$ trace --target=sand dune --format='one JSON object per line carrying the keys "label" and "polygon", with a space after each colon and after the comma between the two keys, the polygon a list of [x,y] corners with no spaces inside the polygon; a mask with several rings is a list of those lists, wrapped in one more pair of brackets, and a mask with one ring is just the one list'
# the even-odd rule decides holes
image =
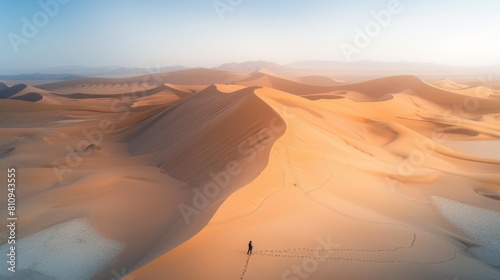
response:
{"label": "sand dune", "polygon": [[485,86],[492,89],[499,90],[500,90],[500,82],[493,80],[491,77],[485,81],[471,82],[464,83],[472,86]]}
{"label": "sand dune", "polygon": [[104,94],[125,94],[133,91],[148,90],[156,87],[162,84],[149,76],[140,76],[142,77],[124,78],[118,78],[114,79],[106,78],[84,78],[40,85],[38,87],[43,89],[52,91],[58,93],[66,94],[77,93]]}
{"label": "sand dune", "polygon": [[8,88],[9,87],[5,84],[0,82],[0,91],[2,91]]}
{"label": "sand dune", "polygon": [[12,99],[26,101],[32,102],[36,102],[42,100],[43,98],[43,96],[41,94],[33,92],[31,92],[20,96],[14,97],[12,97]]}
{"label": "sand dune", "polygon": [[[266,105],[253,94],[253,87],[227,94],[218,91],[217,86],[210,86],[189,100],[170,109],[155,119],[153,124],[145,130],[141,127],[131,141],[131,149],[132,154],[156,153],[151,163],[165,169],[168,173],[181,180],[193,184],[198,184],[208,179],[202,177],[210,171],[217,172],[224,169],[225,162],[238,159],[241,155],[237,146],[253,135],[257,135],[275,117],[276,126],[281,125],[275,113],[271,109],[266,109]],[[224,133],[224,130],[234,127],[240,127],[242,131],[236,131],[231,134]],[[267,142],[271,139],[259,139],[258,141]],[[196,109],[196,114],[187,112],[194,112]],[[222,134],[228,134],[221,138]],[[221,154],[216,153],[220,150]]]}
{"label": "sand dune", "polygon": [[297,81],[306,84],[318,86],[334,86],[345,83],[345,82],[337,80],[332,79],[327,77],[320,76],[316,76],[312,75],[314,76],[304,76],[296,78]]}
{"label": "sand dune", "polygon": [[226,84],[233,83],[236,81],[244,79],[249,76],[248,74],[214,70],[207,69],[201,68],[196,68],[194,69],[183,70],[181,71],[171,72],[164,74],[159,74],[163,78],[166,83],[178,84],[183,85],[198,85],[221,84]]}
{"label": "sand dune", "polygon": [[444,80],[439,80],[432,82],[432,84],[438,87],[446,89],[453,89],[451,90],[458,89],[462,89],[470,87],[469,85],[455,82],[451,80],[447,79],[442,79]]}
{"label": "sand dune", "polygon": [[0,91],[0,99],[8,99],[24,101],[33,102],[42,102],[46,104],[59,104],[56,97],[52,93],[33,86],[29,86],[25,84],[19,84],[11,87],[7,87]]}
{"label": "sand dune", "polygon": [[284,91],[295,94],[304,95],[331,91],[332,87],[309,85],[304,84],[292,81],[260,72],[256,72],[251,74],[251,76],[246,79],[236,82],[236,84],[248,86],[257,86],[268,87]]}
{"label": "sand dune", "polygon": [[76,93],[105,94],[123,94],[150,90],[167,83],[171,84],[188,85],[206,85],[220,83],[229,83],[246,78],[248,75],[244,74],[199,68],[163,73],[152,73],[148,75],[126,78],[84,78],[53,83],[41,85],[38,86],[39,88],[65,94]]}
{"label": "sand dune", "polygon": [[[196,189],[210,197],[214,191],[216,197],[199,215],[187,216],[190,223],[189,227],[198,227],[206,224],[209,218],[227,196],[246,183],[250,182],[266,164],[267,154],[271,145],[281,134],[285,126],[279,117],[253,93],[253,89],[249,88],[227,94],[219,91],[217,86],[210,86],[192,98],[168,110],[156,117],[150,126],[140,127],[131,134],[130,151],[133,155],[140,154],[153,154],[150,164],[161,168],[176,179],[189,184],[185,189],[193,190],[192,196],[186,201],[193,201],[197,200]],[[162,245],[151,252],[154,256],[178,244],[174,234],[180,231],[185,231],[186,217],[179,217],[171,222],[167,234],[161,241]],[[187,239],[185,234],[181,239]],[[272,124],[273,130],[268,127]],[[258,148],[253,147],[258,143]],[[152,257],[147,255],[148,260]]]}
{"label": "sand dune", "polygon": [[[65,244],[75,250],[73,263],[85,261],[91,254],[75,244],[79,239],[108,249],[107,262],[85,266],[65,266],[63,257],[54,260],[61,268],[48,271],[41,256],[19,267],[21,273],[42,279],[63,279],[73,271],[83,279],[116,279],[127,275],[136,279],[500,279],[500,270],[492,259],[498,252],[498,239],[496,234],[481,235],[470,227],[491,229],[478,216],[487,213],[497,221],[499,211],[500,159],[494,153],[474,148],[488,140],[495,146],[499,138],[500,101],[496,87],[465,84],[444,80],[429,84],[414,76],[394,76],[352,84],[340,84],[323,77],[285,78],[262,72],[240,73],[202,69],[189,70],[120,79],[85,78],[33,87],[22,85],[0,90],[0,170],[15,166],[19,172],[18,205],[18,237],[34,248],[43,248],[47,232],[73,232],[72,228],[84,228],[88,236],[71,235]],[[254,255],[246,256],[246,245],[250,239],[254,244]],[[0,230],[0,246],[4,246],[8,236],[5,228]],[[469,224],[451,212],[466,211]],[[65,255],[69,250],[58,248],[51,253]],[[0,218],[6,219],[6,210],[0,210]],[[7,209],[3,200],[0,209]]]}
{"label": "sand dune", "polygon": [[0,98],[9,98],[17,95],[21,92],[25,91],[28,87],[28,85],[24,84],[20,84],[15,86],[9,88],[9,87],[6,88],[0,92]]}

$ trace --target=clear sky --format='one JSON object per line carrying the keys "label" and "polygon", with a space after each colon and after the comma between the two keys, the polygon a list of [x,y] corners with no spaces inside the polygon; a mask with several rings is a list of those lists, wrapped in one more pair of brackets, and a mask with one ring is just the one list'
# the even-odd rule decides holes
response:
{"label": "clear sky", "polygon": [[[266,60],[284,64],[300,60],[359,60],[428,62],[441,64],[470,66],[500,64],[500,0],[345,0],[176,0],[0,0],[0,69],[39,68],[70,65],[95,66],[117,65],[131,67],[147,67],[177,65],[213,67],[226,62],[240,62],[252,60]],[[380,15],[377,23],[374,13]]]}

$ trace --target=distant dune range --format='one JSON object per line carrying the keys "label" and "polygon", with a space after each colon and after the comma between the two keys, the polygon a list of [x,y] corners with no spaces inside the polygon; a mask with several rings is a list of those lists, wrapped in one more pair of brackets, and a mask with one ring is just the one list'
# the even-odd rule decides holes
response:
{"label": "distant dune range", "polygon": [[[74,275],[82,278],[111,279],[121,272],[139,279],[288,279],[295,264],[303,268],[309,279],[483,279],[500,279],[500,269],[490,259],[498,253],[500,238],[496,232],[488,232],[487,239],[468,234],[467,225],[450,218],[449,210],[466,205],[487,213],[497,222],[500,214],[500,154],[493,150],[500,150],[500,92],[497,82],[457,82],[445,79],[429,83],[415,76],[392,76],[355,83],[348,83],[317,75],[288,77],[265,70],[241,73],[219,70],[189,69],[127,78],[83,78],[33,86],[21,84],[10,87],[0,83],[0,158],[1,180],[6,181],[6,169],[13,166],[18,170],[18,238],[33,244],[50,234],[72,235],[63,246],[71,249],[71,242],[99,242],[101,248],[82,257],[81,261],[106,252],[108,263],[90,264]],[[52,280],[62,275],[43,268],[35,258],[29,265],[19,262],[19,271]],[[470,153],[471,144],[488,142],[492,152]],[[250,239],[254,242],[254,255],[247,260],[246,245]],[[7,229],[0,229],[0,246],[6,246]],[[88,222],[88,235],[78,235],[72,226],[85,229]],[[5,201],[0,203],[0,219],[7,217]],[[0,196],[6,197],[6,188],[1,188]],[[314,253],[328,254],[319,260]],[[53,252],[63,254],[63,247]]]}

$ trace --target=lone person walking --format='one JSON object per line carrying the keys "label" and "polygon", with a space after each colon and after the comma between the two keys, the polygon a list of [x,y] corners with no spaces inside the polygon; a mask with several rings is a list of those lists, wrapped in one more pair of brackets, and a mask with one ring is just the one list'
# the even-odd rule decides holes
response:
{"label": "lone person walking", "polygon": [[251,255],[252,254],[253,244],[252,246],[252,242],[251,240],[248,244],[248,248],[247,255]]}

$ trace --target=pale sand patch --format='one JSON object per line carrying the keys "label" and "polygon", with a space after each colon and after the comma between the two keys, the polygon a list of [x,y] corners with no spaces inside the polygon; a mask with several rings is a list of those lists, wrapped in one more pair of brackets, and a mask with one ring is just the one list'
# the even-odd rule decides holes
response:
{"label": "pale sand patch", "polygon": [[[95,231],[84,218],[80,218],[65,222],[39,232],[30,236],[17,240],[16,245],[16,272],[13,273],[5,269],[0,270],[0,278],[5,279],[47,279],[64,280],[71,279],[75,280],[84,279],[90,279],[96,275],[100,270],[107,266],[112,264],[125,246],[116,241],[104,238]],[[0,248],[1,252],[7,253],[8,249],[11,245],[3,244]]]}
{"label": "pale sand patch", "polygon": [[483,260],[494,266],[500,266],[500,231],[498,230],[500,227],[500,212],[490,210],[477,207],[467,204],[440,197],[433,197],[432,200],[443,216],[469,236],[484,246],[471,248],[471,252]]}
{"label": "pale sand patch", "polygon": [[482,141],[446,141],[441,144],[454,149],[461,152],[475,156],[490,158],[500,159],[500,141],[496,140],[486,140]]}

